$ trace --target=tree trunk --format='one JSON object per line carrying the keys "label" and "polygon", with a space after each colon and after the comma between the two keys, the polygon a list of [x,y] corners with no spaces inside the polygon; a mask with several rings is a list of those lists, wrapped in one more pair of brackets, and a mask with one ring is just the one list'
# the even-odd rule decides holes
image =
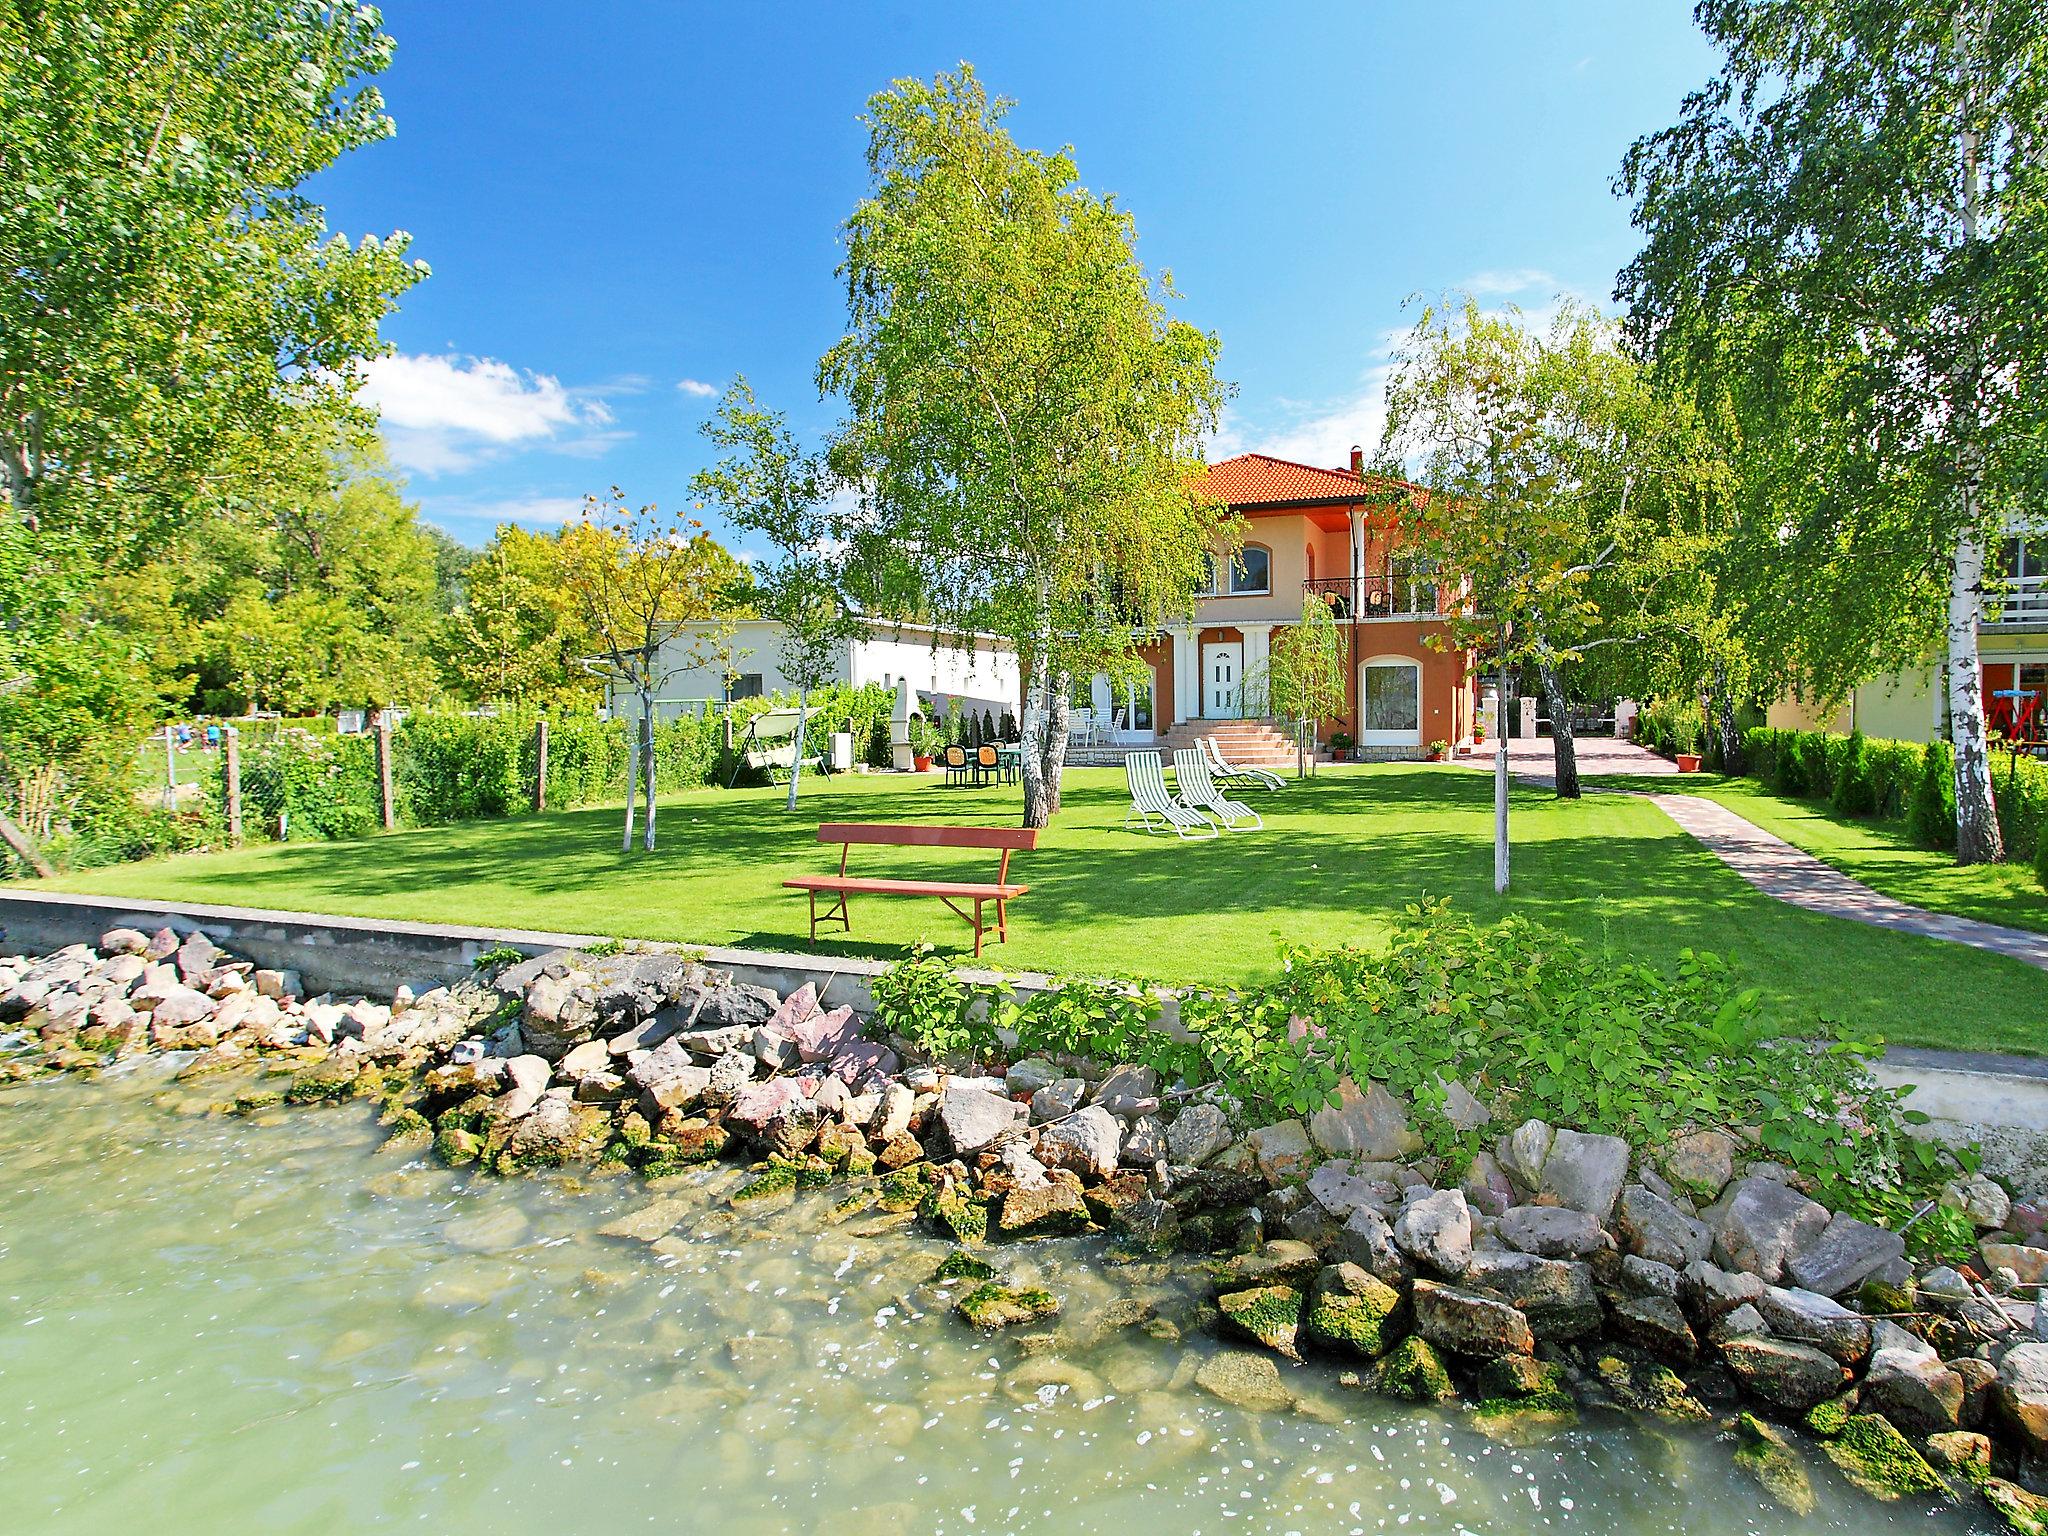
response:
{"label": "tree trunk", "polygon": [[1495,834],[1494,887],[1497,895],[1505,895],[1510,885],[1509,803],[1509,779],[1507,737],[1504,730],[1508,690],[1507,669],[1503,658],[1498,676],[1495,728]]}
{"label": "tree trunk", "polygon": [[643,850],[651,852],[656,848],[656,791],[657,769],[654,738],[654,702],[651,689],[642,695],[642,710],[640,726],[642,773],[645,794]]}
{"label": "tree trunk", "polygon": [[1067,730],[1067,706],[1065,675],[1053,673],[1050,663],[1050,632],[1042,634],[1032,651],[1025,694],[1025,718],[1023,722],[1022,772],[1024,796],[1023,826],[1045,828],[1060,808],[1059,773],[1063,764]]}
{"label": "tree trunk", "polygon": [[1711,687],[1711,705],[1714,727],[1718,736],[1721,772],[1730,775],[1739,775],[1744,768],[1742,744],[1736,725],[1731,691],[1725,661],[1717,660],[1714,665]]}
{"label": "tree trunk", "polygon": [[56,871],[42,854],[33,841],[4,811],[0,811],[0,841],[4,841],[40,878],[54,878]]}
{"label": "tree trunk", "polygon": [[1994,796],[1978,645],[1978,625],[1986,547],[1974,524],[1975,486],[1964,487],[1966,521],[1957,539],[1950,590],[1947,632],[1947,659],[1952,737],[1954,744],[1954,785],[1957,813],[1957,860],[1963,864],[1998,862],[2005,856]]}
{"label": "tree trunk", "polygon": [[1540,662],[1538,668],[1540,681],[1552,726],[1555,793],[1558,798],[1581,798],[1581,792],[1575,742],[1568,706],[1561,682],[1553,666],[1547,662]]}
{"label": "tree trunk", "polygon": [[798,705],[799,718],[794,737],[791,775],[785,807],[786,811],[794,812],[797,807],[799,781],[803,764],[806,735],[807,688],[800,686]]}
{"label": "tree trunk", "polygon": [[625,801],[622,853],[630,854],[633,848],[639,781],[640,761],[639,736],[637,727],[629,742],[628,780]]}

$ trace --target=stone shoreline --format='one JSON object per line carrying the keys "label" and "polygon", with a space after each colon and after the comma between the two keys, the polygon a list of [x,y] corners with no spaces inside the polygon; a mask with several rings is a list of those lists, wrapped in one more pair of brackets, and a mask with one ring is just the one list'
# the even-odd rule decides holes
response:
{"label": "stone shoreline", "polygon": [[1795,1513],[1813,1507],[1808,1461],[1815,1447],[1876,1498],[1984,1499],[2013,1531],[2048,1533],[2048,1307],[2029,1300],[2048,1279],[2048,1211],[1979,1174],[1949,1189],[1980,1235],[1971,1265],[1914,1269],[1900,1236],[1817,1204],[1795,1171],[1751,1157],[1737,1133],[1701,1129],[1642,1159],[1621,1139],[1528,1121],[1497,1136],[1486,1104],[1453,1083],[1446,1113],[1489,1147],[1459,1174],[1423,1155],[1408,1109],[1376,1083],[1308,1119],[1246,1125],[1243,1108],[1215,1090],[1162,1085],[1146,1066],[1030,1058],[996,1073],[920,1061],[805,985],[784,998],[669,953],[555,951],[511,966],[491,980],[378,1001],[302,997],[297,976],[236,961],[206,938],[122,929],[39,958],[0,959],[0,1032],[14,1032],[0,1081],[88,1071],[147,1052],[185,1052],[180,1077],[254,1068],[281,1078],[236,1099],[240,1111],[343,1100],[377,1101],[396,1144],[502,1174],[572,1166],[659,1180],[718,1158],[750,1165],[727,1200],[757,1211],[829,1184],[837,1213],[902,1212],[962,1245],[942,1267],[963,1324],[994,1332],[1056,1317],[1059,1297],[1003,1282],[1000,1243],[1100,1232],[1109,1263],[1169,1260],[1207,1272],[1217,1330],[1256,1346],[1215,1356],[1196,1378],[1205,1390],[1252,1408],[1289,1402],[1278,1361],[1317,1353],[1346,1367],[1346,1382],[1407,1401],[1468,1402],[1477,1427],[1500,1438],[1533,1439],[1596,1407],[1726,1428],[1762,1489]]}

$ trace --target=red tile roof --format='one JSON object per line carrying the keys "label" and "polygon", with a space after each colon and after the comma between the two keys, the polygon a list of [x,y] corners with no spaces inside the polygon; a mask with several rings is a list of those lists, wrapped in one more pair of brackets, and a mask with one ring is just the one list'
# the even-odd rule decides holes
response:
{"label": "red tile roof", "polygon": [[1379,475],[1361,475],[1348,469],[1326,469],[1255,453],[1233,456],[1209,467],[1196,483],[1199,491],[1233,507],[1284,505],[1319,502],[1376,500],[1388,490],[1415,491],[1415,487]]}

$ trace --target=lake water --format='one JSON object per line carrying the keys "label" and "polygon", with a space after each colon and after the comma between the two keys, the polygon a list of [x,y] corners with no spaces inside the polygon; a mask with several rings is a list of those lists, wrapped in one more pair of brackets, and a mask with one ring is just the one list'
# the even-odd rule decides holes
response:
{"label": "lake water", "polygon": [[1284,1369],[1297,1411],[1249,1411],[1217,1401],[1191,1380],[1218,1341],[1171,1335],[1190,1298],[1167,1276],[1143,1275],[1151,1330],[1118,1322],[1131,1288],[1105,1281],[1082,1240],[998,1253],[1013,1276],[1039,1279],[1068,1301],[1057,1349],[974,1336],[925,1282],[946,1246],[864,1216],[834,1224],[829,1190],[781,1211],[734,1218],[714,1199],[728,1172],[709,1172],[676,1233],[654,1246],[597,1232],[657,1196],[635,1179],[495,1181],[382,1151],[368,1110],[358,1105],[246,1120],[199,1112],[246,1083],[166,1086],[157,1063],[126,1079],[42,1084],[0,1095],[0,1527],[19,1533],[282,1533],[411,1528],[452,1536],[520,1531],[921,1532],[1788,1532],[1963,1531],[1961,1516],[1872,1504],[1812,1457],[1822,1512],[1804,1523],[1771,1507],[1710,1434],[1599,1418],[1529,1447],[1498,1446],[1450,1414],[1412,1409],[1342,1387],[1327,1366]]}

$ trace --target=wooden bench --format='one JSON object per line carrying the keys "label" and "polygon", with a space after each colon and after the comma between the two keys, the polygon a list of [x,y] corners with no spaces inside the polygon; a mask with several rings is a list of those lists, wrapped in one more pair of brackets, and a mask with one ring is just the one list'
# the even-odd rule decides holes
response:
{"label": "wooden bench", "polygon": [[[985,930],[983,915],[985,903],[994,902],[998,942],[1006,942],[1006,904],[1029,891],[1028,885],[1008,883],[1007,868],[1013,851],[1035,849],[1038,829],[906,824],[824,823],[818,827],[817,841],[843,847],[838,875],[792,877],[783,882],[786,887],[807,891],[810,901],[811,941],[815,946],[820,923],[837,923],[850,934],[849,898],[852,893],[936,897],[975,928],[975,955],[980,956]],[[849,851],[854,844],[906,847],[1001,849],[1000,865],[993,883],[852,877],[847,874]],[[834,895],[837,899],[821,913],[817,903],[820,892]],[[971,913],[960,903],[973,902]]]}

